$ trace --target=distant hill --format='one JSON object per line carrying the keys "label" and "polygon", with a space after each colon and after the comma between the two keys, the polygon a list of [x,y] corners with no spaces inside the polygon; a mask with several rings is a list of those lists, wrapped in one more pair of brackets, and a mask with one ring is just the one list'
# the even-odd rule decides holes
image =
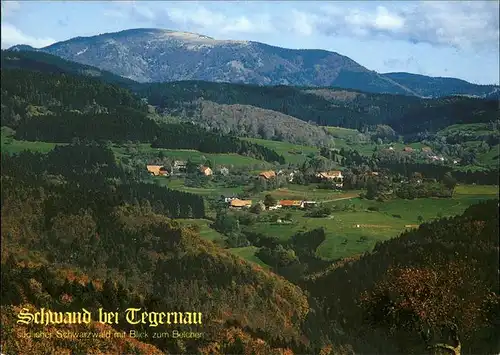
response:
{"label": "distant hill", "polygon": [[[43,52],[2,51],[2,69],[23,69],[22,81],[30,79],[29,71],[54,74],[70,74],[62,83],[75,86],[75,90],[82,90],[78,97],[90,97],[78,102],[79,109],[89,110],[93,97],[100,106],[107,106],[97,92],[89,96],[88,88],[80,87],[82,82],[74,76],[83,76],[84,81],[103,82],[131,90],[135,93],[135,98],[126,90],[119,90],[120,94],[127,96],[126,101],[144,99],[165,113],[209,128],[213,128],[241,136],[279,140],[316,146],[328,144],[330,138],[320,126],[337,126],[361,130],[368,126],[380,124],[389,124],[400,134],[413,134],[423,131],[436,131],[457,123],[485,123],[496,120],[498,113],[498,98],[493,97],[489,100],[457,96],[445,98],[425,99],[413,96],[369,93],[344,89],[284,86],[265,86],[229,83],[216,83],[204,81],[184,81],[165,83],[139,83],[93,67],[65,60]],[[145,110],[145,106],[136,101],[135,106]],[[103,87],[99,90],[112,90]],[[55,90],[51,86],[48,91]]]}
{"label": "distant hill", "polygon": [[[160,29],[144,29],[133,29],[87,37],[78,37],[50,45],[38,50],[59,56],[66,59],[97,67],[140,82],[165,82],[185,80],[196,80],[264,85],[279,85],[337,87],[360,90],[365,92],[399,94],[414,96],[446,96],[453,92],[463,94],[474,95],[478,92],[486,95],[488,89],[480,86],[460,81],[451,81],[442,86],[435,87],[436,78],[419,76],[417,81],[394,74],[380,74],[364,67],[348,57],[335,52],[311,49],[286,49],[257,42],[247,41],[217,40],[204,35]],[[13,46],[12,50],[34,50],[27,45]],[[412,79],[413,74],[406,74]]]}
{"label": "distant hill", "polygon": [[96,78],[108,83],[120,85],[126,87],[130,87],[137,83],[134,81],[106,71],[90,66],[66,60],[59,57],[35,50],[29,46],[18,46],[13,50],[2,50],[1,55],[1,69],[20,69],[31,70],[49,73],[60,74],[64,73],[69,74],[86,76]]}
{"label": "distant hill", "polygon": [[[277,112],[322,126],[336,126],[361,130],[366,127],[381,124],[389,124],[400,134],[416,134],[427,130],[433,132],[455,123],[478,123],[494,121],[498,118],[498,101],[466,97],[447,97],[430,99],[401,95],[379,94],[340,89],[282,86],[264,86],[222,83],[214,83],[198,81],[182,81],[180,82],[143,84],[136,89],[140,96],[148,99],[149,104],[163,108],[171,114],[187,117],[194,121],[199,120],[201,110],[203,110],[200,101],[209,101],[221,105],[247,105]],[[205,122],[209,119],[216,120],[216,116],[222,115],[222,112],[201,118]],[[234,120],[240,120],[235,116],[242,115],[243,111],[235,111]]]}
{"label": "distant hill", "polygon": [[382,76],[390,79],[413,91],[417,94],[424,97],[433,97],[459,95],[482,97],[486,97],[499,90],[499,86],[493,85],[479,85],[470,83],[461,79],[442,77],[431,77],[422,75],[400,72],[395,73],[390,73],[382,74]]}

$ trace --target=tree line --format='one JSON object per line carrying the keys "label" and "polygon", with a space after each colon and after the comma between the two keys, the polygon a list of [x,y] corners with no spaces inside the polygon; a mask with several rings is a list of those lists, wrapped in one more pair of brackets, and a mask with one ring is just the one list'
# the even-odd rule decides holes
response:
{"label": "tree line", "polygon": [[15,138],[19,140],[56,142],[61,143],[69,143],[75,138],[92,141],[103,141],[107,140],[120,143],[135,141],[151,143],[156,147],[175,149],[193,149],[208,153],[234,153],[250,156],[271,162],[284,163],[284,158],[269,148],[217,132],[209,132],[190,123],[172,124],[154,121],[148,115],[147,106],[128,90],[85,77],[18,70],[2,70],[2,119],[2,125],[16,130]]}
{"label": "tree line", "polygon": [[197,111],[197,100],[201,98],[221,104],[233,105],[237,104],[248,105],[276,111],[298,118],[304,121],[327,126],[337,126],[361,130],[365,127],[380,124],[388,124],[400,134],[406,135],[424,131],[436,131],[454,123],[468,123],[496,121],[497,101],[462,97],[428,99],[399,95],[359,93],[353,90],[350,99],[345,99],[338,88],[316,89],[286,86],[263,87],[255,85],[250,85],[193,81],[182,82],[142,84],[135,90],[141,97],[147,98],[149,103],[166,109],[173,114],[183,114],[194,116]]}

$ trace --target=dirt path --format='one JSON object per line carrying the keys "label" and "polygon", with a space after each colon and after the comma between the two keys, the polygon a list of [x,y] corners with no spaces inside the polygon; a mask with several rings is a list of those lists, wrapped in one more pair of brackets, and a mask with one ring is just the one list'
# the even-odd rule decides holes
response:
{"label": "dirt path", "polygon": [[326,202],[333,202],[342,200],[346,200],[355,198],[359,197],[359,195],[355,195],[355,196],[346,197],[334,199],[328,200],[322,200],[321,202],[325,203]]}

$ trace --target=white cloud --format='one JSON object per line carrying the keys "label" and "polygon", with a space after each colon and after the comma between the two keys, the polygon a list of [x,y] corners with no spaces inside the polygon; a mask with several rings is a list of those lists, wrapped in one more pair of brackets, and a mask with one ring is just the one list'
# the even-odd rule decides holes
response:
{"label": "white cloud", "polygon": [[135,1],[121,1],[111,2],[116,8],[104,11],[105,16],[119,19],[124,18],[122,19],[129,18],[138,21],[151,21],[156,18],[156,14],[150,7],[146,5],[140,4],[142,2]]}
{"label": "white cloud", "polygon": [[187,9],[178,8],[168,9],[167,11],[167,15],[173,22],[180,23],[186,25],[192,25],[206,29],[207,28],[213,29],[217,28],[221,28],[226,22],[226,18],[224,15],[210,11],[204,7],[199,7],[194,11],[190,11]]}
{"label": "white cloud", "polygon": [[196,31],[202,32],[206,31],[211,32],[217,32],[221,34],[240,33],[266,33],[274,30],[270,16],[265,14],[252,17],[242,15],[235,17],[230,17],[222,13],[213,11],[201,6],[192,11],[188,8],[170,8],[165,11],[168,18],[176,24],[181,24],[187,27],[194,26]]}
{"label": "white cloud", "polygon": [[134,5],[133,7],[133,11],[135,12],[137,16],[144,18],[146,20],[151,20],[155,18],[156,16],[154,12],[146,6]]}
{"label": "white cloud", "polygon": [[316,30],[316,23],[318,22],[318,18],[314,15],[295,10],[292,10],[291,22],[294,32],[300,35],[309,36],[313,34]]}
{"label": "white cloud", "polygon": [[11,24],[2,22],[1,27],[1,48],[6,49],[14,45],[21,44],[25,44],[30,45],[36,48],[44,47],[56,42],[56,40],[49,38],[39,38],[30,36],[24,33]]}
{"label": "white cloud", "polygon": [[360,36],[364,37],[368,36],[377,37],[381,35],[396,40],[405,40],[414,43],[428,43],[432,45],[449,46],[461,49],[484,49],[498,51],[499,33],[499,3],[495,1],[423,1],[416,3],[395,2],[387,7],[379,6],[375,9],[356,7],[346,8],[336,4],[321,7],[321,13],[310,13],[308,18],[323,17],[322,25],[317,27],[319,32],[328,35]]}
{"label": "white cloud", "polygon": [[375,27],[381,30],[387,30],[389,31],[402,29],[405,23],[405,19],[396,14],[391,14],[384,6],[378,6],[377,9],[377,13],[373,23]]}
{"label": "white cloud", "polygon": [[448,1],[386,2],[382,5],[374,6],[369,2],[333,2],[309,6],[305,3],[297,5],[291,1],[277,7],[269,5],[268,10],[249,11],[245,4],[240,7],[218,6],[213,3],[173,2],[164,3],[156,2],[123,1],[115,3],[116,11],[108,11],[106,15],[117,18],[123,17],[136,25],[143,23],[156,26],[166,26],[171,29],[180,29],[205,34],[225,36],[234,35],[273,34],[279,36],[283,34],[308,37],[322,35],[349,38],[399,40],[414,43],[426,43],[436,46],[478,50],[498,51],[499,31],[499,1]]}

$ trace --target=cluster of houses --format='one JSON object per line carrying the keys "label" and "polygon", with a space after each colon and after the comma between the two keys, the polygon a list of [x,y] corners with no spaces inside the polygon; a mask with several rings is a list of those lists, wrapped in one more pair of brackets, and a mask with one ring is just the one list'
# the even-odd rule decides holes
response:
{"label": "cluster of houses", "polygon": [[[324,172],[319,172],[314,175],[319,179],[326,181],[335,181],[335,185],[338,189],[343,187],[343,181],[344,177],[341,171],[322,171]],[[269,171],[264,171],[259,174],[259,178],[260,177],[266,180],[269,180],[277,176],[281,176],[287,174],[289,182],[293,182],[295,174],[299,171],[294,171],[286,173],[280,169],[277,173],[269,169]]]}
{"label": "cluster of houses", "polygon": [[[270,206],[266,209],[271,210],[276,210],[282,208],[297,208],[304,209],[316,205],[317,203],[316,201],[296,200],[280,200],[274,206]],[[227,203],[229,208],[234,209],[239,209],[250,208],[252,205],[252,200],[243,200],[233,197],[226,197],[223,202]]]}
{"label": "cluster of houses", "polygon": [[[187,161],[181,161],[177,160],[169,167],[162,165],[146,165],[147,170],[151,175],[156,176],[169,176],[186,172]],[[212,169],[208,166],[200,165],[198,168],[199,173],[205,176],[210,176],[214,173]],[[223,167],[218,170],[221,175],[228,175],[229,171],[227,167]]]}
{"label": "cluster of houses", "polygon": [[175,174],[176,173],[180,173],[185,171],[186,169],[187,162],[185,161],[179,161],[177,160],[169,167],[162,165],[148,165],[146,166],[147,170],[151,175],[156,176],[170,176]]}
{"label": "cluster of houses", "polygon": [[[433,154],[432,149],[429,147],[424,147],[422,148],[421,149],[422,153],[426,155],[429,160],[434,161],[439,161],[443,162],[446,161],[446,158]],[[411,147],[407,146],[403,148],[403,152],[410,153],[412,153],[416,150]],[[458,164],[460,160],[453,160],[453,164]],[[389,147],[388,150],[394,151],[394,147]]]}

